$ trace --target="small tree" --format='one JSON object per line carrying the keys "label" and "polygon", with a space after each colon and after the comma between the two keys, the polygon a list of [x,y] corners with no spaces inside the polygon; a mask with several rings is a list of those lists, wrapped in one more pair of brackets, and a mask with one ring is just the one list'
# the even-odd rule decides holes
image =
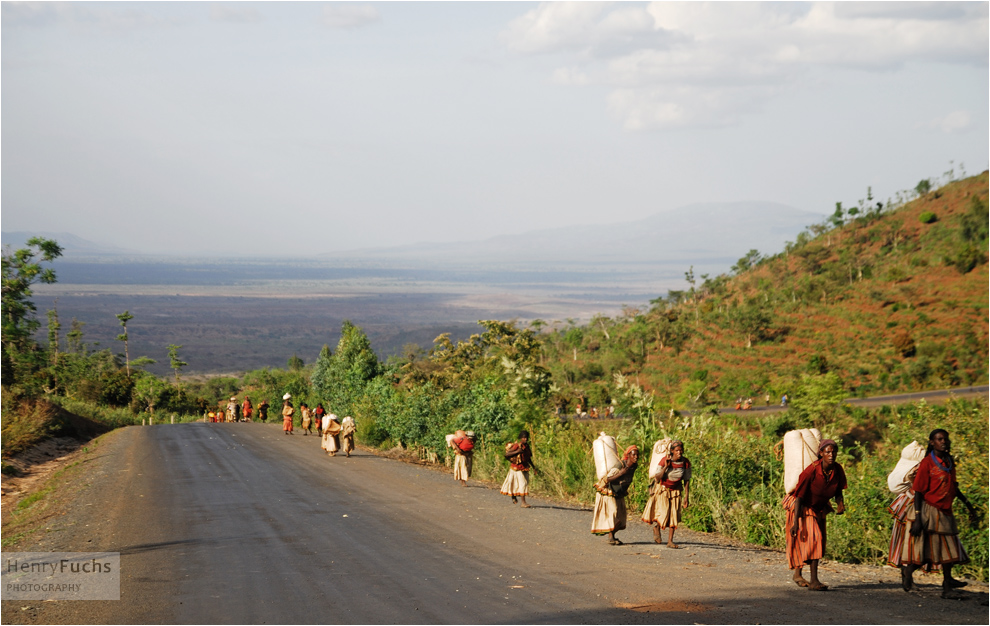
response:
{"label": "small tree", "polygon": [[915,191],[919,196],[923,196],[929,193],[931,189],[931,181],[928,179],[923,179],[915,186]]}
{"label": "small tree", "polygon": [[124,328],[124,332],[116,337],[116,339],[123,342],[125,347],[125,364],[128,377],[131,373],[130,368],[128,344],[127,322],[135,317],[126,310],[121,314],[117,314],[116,316],[119,321],[120,319],[120,325]]}
{"label": "small tree", "polygon": [[32,295],[31,286],[37,282],[49,284],[56,282],[55,272],[50,268],[42,268],[41,263],[50,262],[62,255],[62,249],[55,241],[33,236],[26,243],[27,247],[11,253],[5,250],[2,256],[2,334],[3,354],[2,375],[5,386],[13,381],[14,363],[26,347],[35,330],[41,324],[30,316],[37,310],[30,298]]}
{"label": "small tree", "polygon": [[302,370],[305,364],[303,359],[294,354],[293,356],[288,359],[287,366],[290,371],[298,371]]}
{"label": "small tree", "polygon": [[178,351],[183,345],[169,344],[167,348],[170,361],[170,367],[174,370],[176,383],[178,386],[180,377],[179,373],[181,368],[189,364],[179,359],[178,355]]}

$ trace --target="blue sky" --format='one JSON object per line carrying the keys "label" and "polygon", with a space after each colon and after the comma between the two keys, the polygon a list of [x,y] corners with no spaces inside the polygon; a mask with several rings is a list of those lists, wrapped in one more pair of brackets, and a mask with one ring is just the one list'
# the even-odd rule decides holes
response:
{"label": "blue sky", "polygon": [[160,254],[294,254],[431,241],[463,241],[562,225],[628,221],[696,202],[766,200],[821,213],[865,197],[867,185],[880,200],[954,167],[971,175],[988,167],[988,3],[298,3],[32,3],[2,2],[2,229],[68,232],[99,242]]}

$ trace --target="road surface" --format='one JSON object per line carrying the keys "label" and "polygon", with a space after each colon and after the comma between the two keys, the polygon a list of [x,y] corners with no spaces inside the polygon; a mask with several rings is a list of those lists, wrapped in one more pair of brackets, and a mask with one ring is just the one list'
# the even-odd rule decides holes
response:
{"label": "road surface", "polygon": [[938,578],[919,576],[918,591],[908,595],[898,588],[898,572],[888,568],[823,563],[822,577],[833,589],[821,594],[793,586],[782,554],[684,530],[678,532],[680,551],[653,544],[650,528],[634,519],[620,536],[627,544],[614,548],[589,532],[591,515],[587,508],[532,498],[533,509],[516,508],[493,487],[475,484],[463,489],[448,474],[359,451],[353,458],[331,458],[321,451],[316,436],[284,436],[276,424],[193,424],[122,428],[107,436],[77,478],[66,513],[34,545],[18,546],[19,550],[121,552],[121,601],[55,602],[3,601],[3,623],[409,623],[987,623],[987,586],[972,584],[964,590],[965,601],[940,600]]}

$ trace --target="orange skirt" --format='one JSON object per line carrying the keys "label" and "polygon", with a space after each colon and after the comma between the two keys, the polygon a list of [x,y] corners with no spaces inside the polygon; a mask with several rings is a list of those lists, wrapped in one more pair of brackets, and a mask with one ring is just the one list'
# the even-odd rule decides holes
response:
{"label": "orange skirt", "polygon": [[[799,511],[795,510],[795,498],[789,494],[784,500],[782,504],[787,512],[787,520],[785,528],[786,549],[790,570],[802,567],[810,561],[819,560],[823,557],[826,544],[826,522],[824,513],[820,515],[808,506],[801,506]],[[791,530],[796,524],[798,529],[796,537],[792,537]]]}

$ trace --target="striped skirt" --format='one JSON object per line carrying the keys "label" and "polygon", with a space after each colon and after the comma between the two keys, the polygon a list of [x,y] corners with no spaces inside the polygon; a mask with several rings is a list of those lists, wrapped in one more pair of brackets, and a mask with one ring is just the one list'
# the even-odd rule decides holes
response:
{"label": "striped skirt", "polygon": [[[913,506],[908,506],[903,521],[904,527],[899,541],[896,547],[892,536],[891,550],[898,548],[900,564],[910,564],[922,566],[927,570],[940,569],[940,566],[969,562],[969,558],[960,542],[953,512],[939,509],[923,500],[922,507],[922,518],[924,529],[920,536],[912,536],[909,531],[915,517]],[[887,562],[894,560],[892,555]]]}
{"label": "striped skirt", "polygon": [[[790,570],[802,567],[810,561],[822,559],[826,545],[826,522],[824,514],[818,515],[811,507],[802,506],[797,510],[794,496],[788,495],[781,504],[787,512],[787,519],[785,528],[786,550]],[[797,525],[797,535],[792,537],[791,530]]]}
{"label": "striped skirt", "polygon": [[651,524],[656,522],[660,529],[677,528],[682,518],[682,490],[669,488],[662,485],[655,485],[646,503],[642,517],[643,521]]}

